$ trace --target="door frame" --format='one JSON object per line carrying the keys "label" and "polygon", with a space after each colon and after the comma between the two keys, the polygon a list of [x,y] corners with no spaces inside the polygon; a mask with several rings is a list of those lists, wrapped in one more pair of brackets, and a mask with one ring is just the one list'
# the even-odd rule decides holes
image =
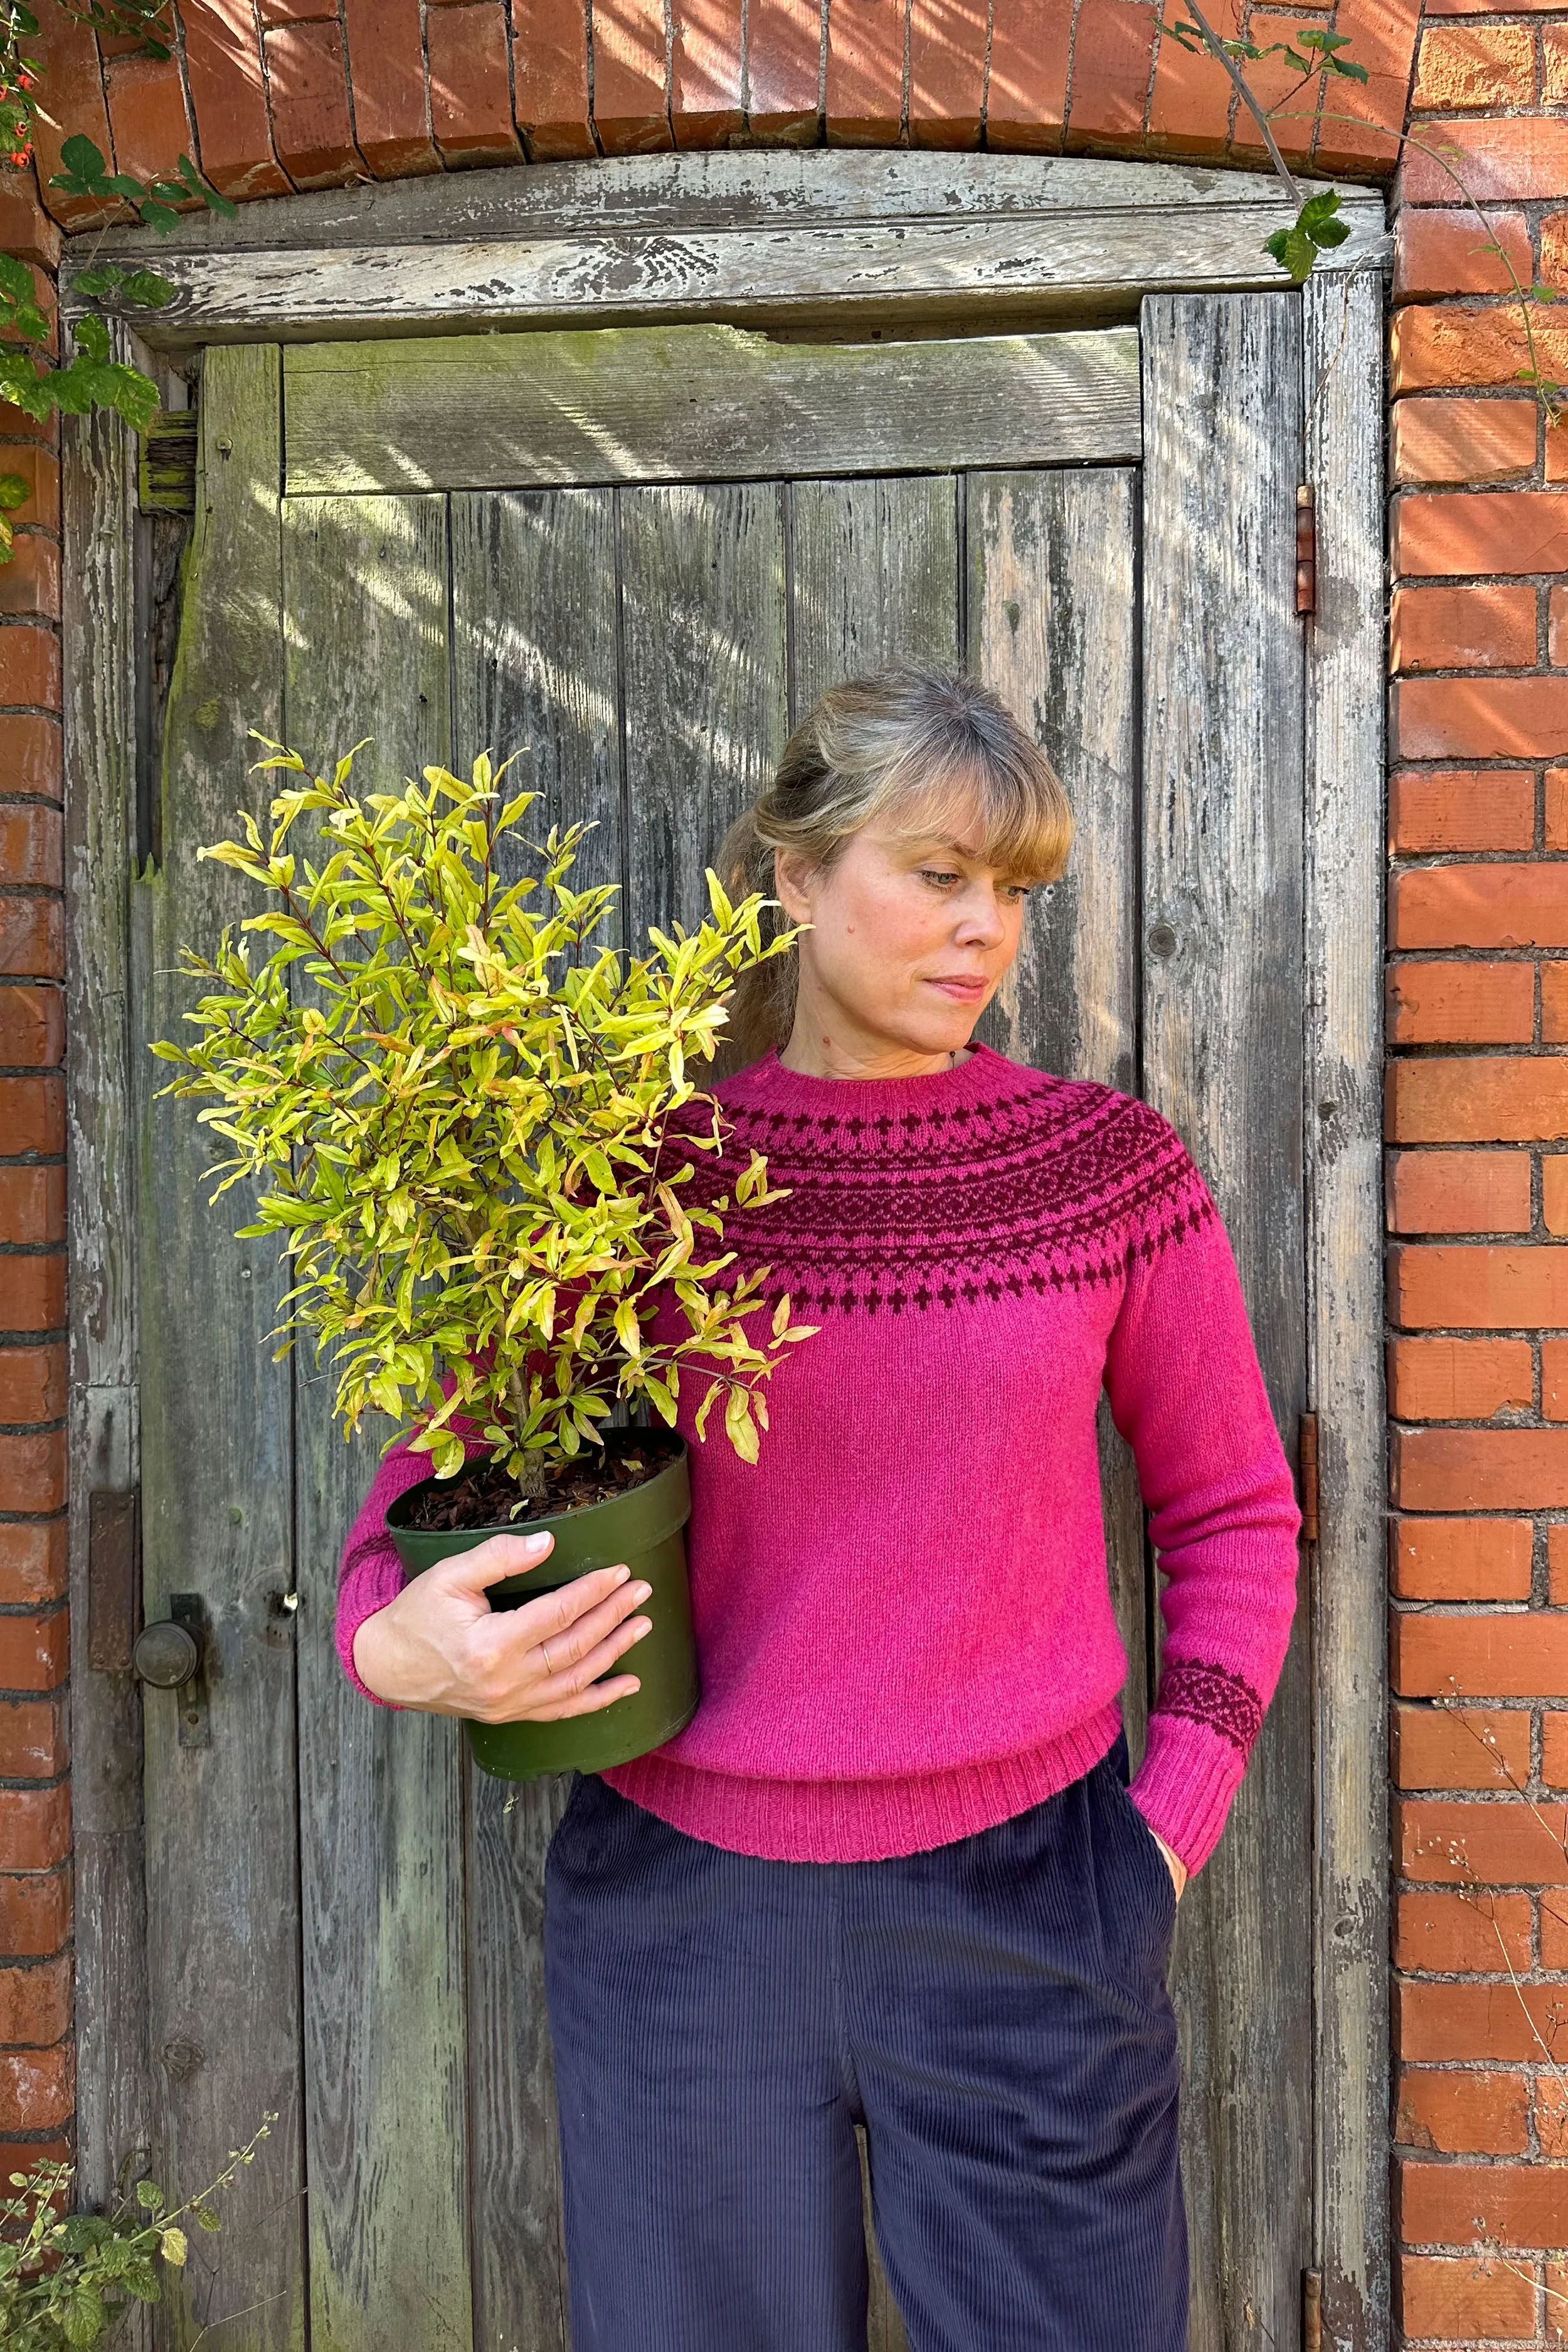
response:
{"label": "door frame", "polygon": [[[1085,159],[814,150],[631,158],[484,172],[266,200],[228,224],[202,214],[161,242],[143,231],[111,231],[101,252],[153,260],[178,293],[121,343],[183,398],[180,359],[211,343],[708,320],[782,332],[893,337],[1134,321],[1145,292],[1288,289],[1262,241],[1292,216],[1272,178],[1203,168]],[[1317,1539],[1307,1553],[1314,1697],[1314,2242],[1325,2343],[1385,2352],[1390,2325],[1385,1479],[1382,1283],[1384,205],[1377,190],[1340,189],[1350,239],[1301,289],[1306,421],[1303,474],[1316,506],[1316,612],[1302,623],[1306,702],[1305,1092],[1309,1395],[1320,1433]],[[138,515],[137,441],[115,416],[68,419],[62,443],[70,1282],[70,1614],[80,2189],[90,2201],[107,2197],[119,2151],[144,2137],[151,2106],[143,1960],[139,1685],[113,1664],[125,1517],[91,1497],[132,1494],[138,1482],[133,1057],[127,985],[129,886],[138,851],[139,653],[150,594],[148,534]],[[67,257],[60,303],[68,322],[75,261]]]}

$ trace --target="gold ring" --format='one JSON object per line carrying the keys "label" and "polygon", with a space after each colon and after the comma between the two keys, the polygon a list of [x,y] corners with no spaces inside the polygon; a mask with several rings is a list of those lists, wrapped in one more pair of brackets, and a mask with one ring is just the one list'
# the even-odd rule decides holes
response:
{"label": "gold ring", "polygon": [[545,1664],[547,1675],[554,1671],[549,1658],[547,1640],[542,1640],[540,1646],[541,1654]]}

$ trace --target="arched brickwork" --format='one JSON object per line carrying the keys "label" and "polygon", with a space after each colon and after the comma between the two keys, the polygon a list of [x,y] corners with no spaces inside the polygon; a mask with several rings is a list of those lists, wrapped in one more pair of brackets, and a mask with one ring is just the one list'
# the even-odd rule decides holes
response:
{"label": "arched brickwork", "polygon": [[[1394,2008],[1401,2053],[1398,2150],[1401,2309],[1407,2341],[1552,2343],[1568,2324],[1564,2177],[1542,2163],[1568,2153],[1568,2098],[1539,2044],[1568,2000],[1568,1868],[1542,1818],[1568,1788],[1568,448],[1516,380],[1524,345],[1504,274],[1440,162],[1413,154],[1400,181],[1391,375],[1393,616],[1389,1165],[1394,1759],[1401,1800]],[[141,175],[187,151],[236,199],[487,163],[764,142],[929,145],[1261,162],[1222,72],[1160,34],[1154,0],[187,0],[176,56],[156,63],[42,4],[49,109]],[[58,495],[54,436],[5,411],[4,465],[35,478],[14,565],[0,571],[0,1242],[6,1300],[0,1333],[0,2167],[68,2146],[71,2125],[69,1782],[66,1737],[64,1192]],[[1334,89],[1335,121],[1290,117],[1280,129],[1291,159],[1349,176],[1391,176],[1405,128],[1454,141],[1468,185],[1491,206],[1521,279],[1568,280],[1568,24],[1529,0],[1339,0],[1335,9],[1252,9],[1246,29],[1262,45],[1310,23],[1345,32],[1372,80]],[[0,245],[47,270],[93,213],[11,174],[0,190]],[[1568,376],[1568,331],[1544,303],[1534,313],[1546,373]],[[1495,1740],[1521,1799],[1444,1699],[1459,1696]],[[43,176],[58,160],[40,127]]]}

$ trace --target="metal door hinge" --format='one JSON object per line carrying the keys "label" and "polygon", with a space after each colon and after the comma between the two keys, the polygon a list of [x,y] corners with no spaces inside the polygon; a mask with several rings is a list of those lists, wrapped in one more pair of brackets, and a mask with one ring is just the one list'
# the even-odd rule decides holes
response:
{"label": "metal door hinge", "polygon": [[1302,1412],[1299,1424],[1299,1472],[1300,1505],[1302,1520],[1301,1538],[1305,1542],[1315,1543],[1319,1540],[1319,1479],[1318,1422],[1315,1412]]}
{"label": "metal door hinge", "polygon": [[1297,488],[1295,551],[1296,563],[1295,605],[1298,614],[1314,614],[1317,607],[1317,553],[1314,491],[1310,485],[1303,484]]}
{"label": "metal door hinge", "polygon": [[1321,2352],[1321,2272],[1309,2269],[1302,2273],[1302,2352]]}

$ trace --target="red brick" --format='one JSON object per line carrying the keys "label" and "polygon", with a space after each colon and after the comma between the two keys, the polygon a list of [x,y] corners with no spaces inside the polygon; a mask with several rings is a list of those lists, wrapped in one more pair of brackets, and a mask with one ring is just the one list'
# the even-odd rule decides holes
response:
{"label": "red brick", "polygon": [[[0,1433],[0,1508],[17,1513],[46,1514],[63,1508],[67,1498],[67,1461],[64,1432],[33,1432],[23,1433]],[[4,1635],[0,1630],[0,1648],[4,1648]]]}
{"label": "red brick", "polygon": [[[1568,2154],[1568,2099],[1564,2099],[1564,2084],[1542,2074],[1536,2077],[1535,2115],[1536,2126],[1542,2154],[1548,2158],[1559,2158]],[[1563,2305],[1556,2304],[1552,2307],[1561,2313]],[[1558,2284],[1560,2291],[1563,2282],[1560,2277]]]}
{"label": "red brick", "polygon": [[1568,768],[1547,768],[1544,780],[1544,842],[1547,849],[1568,849]]}
{"label": "red brick", "polygon": [[1568,1968],[1568,1909],[1563,1890],[1544,1894],[1540,1899],[1541,1930],[1541,1966],[1558,1971]]}
{"label": "red brick", "polygon": [[[1467,207],[1429,211],[1401,207],[1396,222],[1394,293],[1395,301],[1455,293],[1509,293],[1513,288],[1507,263],[1511,260],[1520,283],[1528,289],[1535,273],[1529,228],[1522,214],[1511,213],[1491,215],[1485,231]],[[1460,481],[1470,478],[1463,471],[1443,478]],[[1534,439],[1532,414],[1531,438],[1532,457]]]}
{"label": "red brick", "polygon": [[[1216,156],[1226,152],[1235,89],[1222,65],[1206,47],[1189,49],[1165,33],[1159,39],[1149,110],[1148,148],[1158,152]],[[1217,8],[1211,21],[1223,38],[1239,37],[1244,28],[1233,5]],[[1255,89],[1263,67],[1255,64],[1247,79]],[[1252,36],[1258,47],[1265,45],[1260,35]]]}
{"label": "red brick", "polygon": [[[32,442],[0,446],[0,471],[19,476],[30,485],[30,498],[16,512],[16,520],[58,532],[60,526],[59,484],[59,462],[57,453]],[[0,691],[0,700],[11,698]],[[58,688],[54,699],[58,706]]]}
{"label": "red brick", "polygon": [[1543,1417],[1550,1422],[1568,1421],[1568,1341],[1547,1339],[1542,1345],[1542,1410]]}
{"label": "red brick", "polygon": [[1392,1589],[1401,1598],[1429,1601],[1528,1599],[1531,1589],[1532,1530],[1529,1520],[1405,1517],[1390,1522],[1390,1570]]}
{"label": "red brick", "polygon": [[185,70],[196,119],[201,168],[216,187],[237,201],[287,193],[289,184],[274,154],[256,20],[249,0],[205,0],[183,15]]}
{"label": "red brick", "polygon": [[342,32],[337,24],[311,23],[282,26],[263,36],[277,158],[298,188],[338,184],[355,172],[359,163],[351,126]]}
{"label": "red brick", "polygon": [[47,2048],[66,2037],[72,2029],[72,1976],[70,1960],[63,1955],[35,1967],[0,1967],[0,2042],[10,2047]]}
{"label": "red brick", "polygon": [[1540,225],[1541,255],[1539,273],[1542,280],[1556,288],[1562,288],[1568,279],[1568,211],[1559,210],[1544,215]]}
{"label": "red brick", "polygon": [[1541,27],[1540,41],[1542,61],[1542,99],[1547,107],[1557,108],[1568,101],[1568,40],[1561,25],[1547,25]]}
{"label": "red brick", "polygon": [[380,179],[410,176],[440,169],[440,162],[431,137],[419,0],[344,0],[344,26],[347,41],[355,143],[369,170]]}
{"label": "red brick", "polygon": [[1534,2339],[1535,2334],[1535,2290],[1533,2271],[1522,2274],[1511,2264],[1478,2256],[1437,2257],[1401,2253],[1401,2326],[1405,2340],[1428,2337],[1498,2340]]}
{"label": "red brick", "polygon": [[1554,863],[1462,865],[1402,870],[1392,878],[1390,895],[1392,945],[1405,950],[1459,948],[1515,949],[1568,947],[1568,862]]}
{"label": "red brick", "polygon": [[[1523,2074],[1424,2069],[1405,2072],[1400,2082],[1395,2138],[1402,2145],[1436,2154],[1521,2154],[1528,2151],[1528,2085]],[[1454,1913],[1468,1909],[1458,1897],[1400,1898],[1401,1928],[1408,1906],[1447,1905]],[[1499,1945],[1490,1924],[1478,1921],[1490,1947],[1489,1956],[1468,1964],[1496,1972],[1500,1964]],[[1458,1969],[1468,1965],[1460,1960],[1416,1960],[1406,1965]],[[1521,1904],[1526,1924],[1525,1944],[1528,1950],[1529,1904],[1526,1898],[1499,1898]],[[1528,1966],[1528,1957],[1515,1964]]]}
{"label": "red brick", "polygon": [[61,815],[56,808],[0,805],[0,874],[7,883],[60,887],[63,882]]}
{"label": "red brick", "polygon": [[1468,1708],[1395,1703],[1393,1725],[1394,1781],[1399,1789],[1429,1790],[1477,1789],[1493,1790],[1523,1788],[1531,1774],[1531,1719],[1526,1710]]}
{"label": "red brick", "polygon": [[[589,122],[587,21],[585,11],[571,0],[513,0],[513,74],[515,119],[527,138],[530,153],[538,160],[587,158],[597,152]],[[784,0],[770,0],[775,11]]]}
{"label": "red brick", "polygon": [[23,712],[0,716],[0,791],[61,800],[63,793],[63,760],[62,730],[58,719],[40,712]]}
{"label": "red brick", "polygon": [[1395,1431],[1394,1498],[1401,1509],[1433,1511],[1560,1509],[1568,1507],[1568,1432],[1560,1428],[1477,1430],[1416,1428]]}
{"label": "red brick", "polygon": [[[1568,1136],[1568,1061],[1558,1055],[1522,1057],[1499,1055],[1468,1059],[1433,1056],[1391,1064],[1387,1072],[1387,1131],[1390,1141],[1407,1143],[1557,1140]],[[1552,1319],[1568,1323],[1568,1315]]]}
{"label": "red brick", "polygon": [[19,1425],[63,1419],[68,1401],[68,1376],[65,1347],[58,1343],[18,1348],[0,1346],[0,1424]]}
{"label": "red brick", "polygon": [[54,1780],[69,1769],[69,1755],[65,1732],[63,1696],[7,1700],[0,1709],[0,1772],[12,1779]]}
{"label": "red brick", "polygon": [[1448,170],[1436,159],[1412,149],[1403,161],[1403,200],[1413,205],[1451,205],[1456,175],[1477,203],[1568,195],[1568,121],[1560,117],[1499,116],[1486,121],[1444,123],[1440,142],[1447,152]]}
{"label": "red brick", "polygon": [[1390,850],[1394,854],[1532,848],[1535,835],[1535,783],[1530,771],[1517,770],[1447,770],[1424,773],[1396,769],[1390,780]]}
{"label": "red brick", "polygon": [[13,1078],[0,1076],[0,1133],[6,1157],[17,1157],[32,1152],[55,1153],[64,1151],[64,1082],[56,1075],[37,1075]]}
{"label": "red brick", "polygon": [[0,1951],[16,1958],[52,1955],[58,1950],[69,1934],[72,1910],[70,1875],[68,1868],[46,1874],[0,1876]]}
{"label": "red brick", "polygon": [[[1407,305],[1395,311],[1392,331],[1392,391],[1395,395],[1443,386],[1467,387],[1496,384],[1515,393],[1529,355],[1524,317],[1518,303],[1509,302],[1483,308],[1454,303],[1440,305]],[[1568,373],[1568,325],[1544,302],[1524,306],[1539,363],[1548,377]]]}
{"label": "red brick", "polygon": [[1534,1033],[1534,967],[1523,962],[1398,961],[1386,973],[1388,1034],[1395,1045],[1438,1043],[1531,1043]]}
{"label": "red brick", "polygon": [[1461,2244],[1476,2239],[1489,2245],[1542,2247],[1563,2242],[1562,2174],[1538,2165],[1472,2165],[1415,2161],[1403,2164],[1400,2203],[1404,2239],[1409,2243]]}
{"label": "red brick", "polygon": [[1547,1528],[1549,1583],[1550,1599],[1555,1606],[1568,1603],[1568,1526],[1553,1525]]}
{"label": "red brick", "polygon": [[1542,1716],[1542,1779],[1549,1787],[1568,1787],[1568,1714],[1548,1709]]}
{"label": "red brick", "polygon": [[74,2095],[74,2044],[67,2042],[47,2050],[0,2053],[0,2127],[9,2131],[32,2131],[63,2124],[72,2113]]}
{"label": "red brick", "polygon": [[902,110],[904,11],[888,6],[885,0],[844,0],[828,11],[826,86],[827,139],[838,143],[882,145],[898,142]]}
{"label": "red brick", "polygon": [[1428,28],[1421,39],[1412,105],[1418,110],[1449,111],[1529,104],[1534,97],[1534,46],[1529,28],[1520,26],[1446,26]]}
{"label": "red brick", "polygon": [[[1301,78],[1282,55],[1267,56],[1245,68],[1247,82],[1271,118],[1277,141],[1285,155],[1305,160],[1310,152],[1317,108],[1315,94],[1301,86]],[[1322,18],[1310,16],[1265,16],[1253,9],[1247,38],[1267,51],[1275,42],[1294,40],[1305,26],[1321,29]],[[1247,109],[1238,104],[1235,111],[1232,151],[1237,159],[1257,165],[1267,164],[1266,152],[1255,122]],[[1359,51],[1360,43],[1352,40],[1352,47]]]}
{"label": "red brick", "polygon": [[1405,679],[1393,688],[1392,742],[1397,756],[1413,759],[1492,758],[1556,759],[1568,751],[1568,678],[1548,676],[1532,677]]}
{"label": "red brick", "polygon": [[[1399,1874],[1408,1879],[1482,1888],[1504,1885],[1562,1887],[1568,1879],[1568,1863],[1561,1833],[1565,1817],[1561,1803],[1537,1807],[1525,1799],[1484,1797],[1470,1801],[1402,1796],[1396,1803]],[[1489,2053],[1456,2049],[1442,2055],[1515,2054],[1510,2048]],[[1564,2027],[1568,2030],[1568,1988],[1556,1988],[1563,1997]]]}
{"label": "red brick", "polygon": [[671,24],[671,125],[678,147],[698,149],[725,144],[742,130],[742,11],[741,0],[673,0]]}
{"label": "red brick", "polygon": [[1537,591],[1531,586],[1488,585],[1472,587],[1399,587],[1394,593],[1392,611],[1390,667],[1397,672],[1498,667],[1533,668],[1537,658]]}
{"label": "red brick", "polygon": [[1528,1232],[1531,1224],[1531,1173],[1529,1154],[1521,1151],[1460,1151],[1424,1150],[1390,1153],[1385,1181],[1387,1220],[1390,1231],[1405,1234]]}
{"label": "red brick", "polygon": [[58,987],[21,983],[0,988],[0,1065],[13,1069],[53,1067],[62,1060],[64,1045],[63,998]]}
{"label": "red brick", "polygon": [[[0,1789],[0,1866],[7,1872],[43,1872],[50,1870],[68,1854],[70,1844],[70,1811],[68,1789],[63,1782],[47,1790]],[[22,1948],[0,1945],[0,1948],[18,1950]]]}
{"label": "red brick", "polygon": [[[519,144],[513,121],[508,56],[508,29],[502,0],[481,0],[481,5],[441,7],[426,13],[426,25],[432,132],[442,157],[449,164],[510,161],[518,155]],[[595,26],[601,23],[601,11],[595,9]]]}
{"label": "red brick", "polygon": [[1377,0],[1377,5],[1341,9],[1335,23],[1352,37],[1351,55],[1368,70],[1366,85],[1336,79],[1323,106],[1314,153],[1314,168],[1331,173],[1392,165],[1399,156],[1421,0]]}
{"label": "red brick", "polygon": [[1534,1402],[1533,1349],[1523,1339],[1404,1339],[1391,1342],[1387,1352],[1390,1412],[1402,1421],[1471,1421],[1488,1419],[1509,1408],[1531,1409]]}
{"label": "red brick", "polygon": [[0,1614],[0,1692],[48,1692],[59,1688],[68,1671],[69,1612],[58,1609],[26,1614]]}
{"label": "red brick", "polygon": [[[595,127],[606,153],[650,152],[669,148],[674,142],[668,121],[663,6],[653,0],[602,0],[593,10],[592,31]],[[900,16],[900,64],[901,75],[901,20]],[[900,111],[895,102],[895,126]],[[831,107],[832,68],[829,76]]]}
{"label": "red brick", "polygon": [[[5,1328],[20,1333],[59,1329],[65,1322],[66,1258],[63,1250],[50,1254],[9,1255],[5,1259],[4,1304]],[[14,1504],[0,1507],[14,1509]]]}
{"label": "red brick", "polygon": [[51,273],[58,268],[64,245],[58,226],[43,207],[35,172],[31,169],[5,172],[0,177],[0,249]]}
{"label": "red brick", "polygon": [[760,140],[806,142],[814,141],[817,131],[823,12],[805,0],[752,0],[746,13],[746,98],[749,131]]}
{"label": "red brick", "polygon": [[0,973],[61,981],[65,977],[64,903],[59,898],[26,897],[0,892]]}
{"label": "red brick", "polygon": [[1429,575],[1555,573],[1568,567],[1568,490],[1480,490],[1469,493],[1407,491],[1394,501],[1392,554],[1395,572],[1403,576]]}
{"label": "red brick", "polygon": [[0,1602],[13,1604],[41,1602],[61,1598],[66,1594],[68,1571],[65,1521],[61,1518],[48,1523],[0,1522]]}
{"label": "red brick", "polygon": [[909,131],[911,145],[925,148],[966,149],[978,145],[985,82],[988,12],[987,0],[910,0]]}
{"label": "red brick", "polygon": [[1548,1045],[1568,1043],[1568,962],[1550,961],[1542,965],[1542,1041]]}
{"label": "red brick", "polygon": [[160,59],[142,55],[116,57],[105,62],[103,77],[112,131],[114,168],[144,182],[168,175],[181,153],[191,152],[195,146],[177,58]]}
{"label": "red brick", "polygon": [[[1394,1688],[1408,1697],[1527,1697],[1568,1695],[1568,1616],[1529,1612],[1434,1611],[1395,1612],[1391,1621],[1391,1673]],[[1557,1431],[1518,1431],[1500,1433],[1440,1433],[1444,1441],[1475,1444],[1479,1437],[1492,1444],[1498,1436],[1558,1440],[1555,1458],[1568,1460]],[[1410,1433],[1418,1441],[1438,1433]]]}
{"label": "red brick", "polygon": [[129,216],[129,207],[121,202],[107,206],[88,199],[68,196],[47,184],[62,169],[61,150],[65,139],[76,132],[87,135],[107,157],[113,149],[97,43],[89,27],[59,7],[38,11],[39,32],[27,39],[27,53],[37,58],[46,80],[41,95],[47,110],[35,118],[33,146],[44,205],[56,220],[71,226],[86,226]]}
{"label": "red brick", "polygon": [[1068,102],[1068,133],[1071,142],[1134,140],[1142,135],[1158,10],[1129,0],[1079,0],[1073,44],[1071,84]]}
{"label": "red brick", "polygon": [[[1479,400],[1415,395],[1396,401],[1392,407],[1394,479],[1401,484],[1485,484],[1531,473],[1536,462],[1539,411],[1534,400]],[[1410,225],[1447,216],[1405,212],[1401,215],[1401,234]]]}
{"label": "red brick", "polygon": [[59,614],[59,550],[52,540],[24,530],[16,537],[12,561],[0,569],[0,614],[39,614],[57,619]]}
{"label": "red brick", "polygon": [[[15,623],[0,627],[0,706],[33,705],[58,711],[61,705],[62,681],[58,637],[48,628],[26,623]],[[12,731],[14,721],[0,719],[0,773],[6,790],[33,790],[44,787],[16,784],[9,780],[17,764]],[[9,447],[4,454],[3,470],[22,470],[14,462],[19,452]],[[57,749],[53,766],[55,796],[58,797],[58,728],[54,729]]]}
{"label": "red brick", "polygon": [[986,102],[986,142],[988,150],[1047,152],[1061,146],[1066,110],[1066,87],[1072,15],[1071,0],[993,0],[991,45]]}

